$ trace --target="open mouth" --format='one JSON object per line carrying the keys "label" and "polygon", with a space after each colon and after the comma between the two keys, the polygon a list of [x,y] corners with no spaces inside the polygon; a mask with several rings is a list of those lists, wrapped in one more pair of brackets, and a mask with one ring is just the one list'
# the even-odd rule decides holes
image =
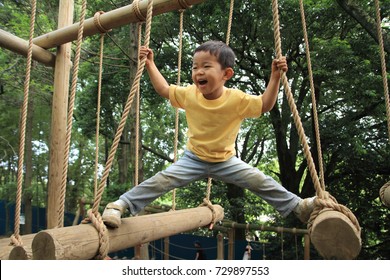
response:
{"label": "open mouth", "polygon": [[207,80],[200,80],[198,81],[199,85],[203,85],[207,84]]}

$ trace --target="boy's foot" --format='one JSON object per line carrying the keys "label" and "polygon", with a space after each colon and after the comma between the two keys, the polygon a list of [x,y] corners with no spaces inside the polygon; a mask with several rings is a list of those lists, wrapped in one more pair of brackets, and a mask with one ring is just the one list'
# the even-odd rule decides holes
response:
{"label": "boy's foot", "polygon": [[105,224],[106,225],[113,228],[118,228],[121,223],[121,217],[124,212],[126,208],[117,204],[113,203],[108,203],[102,215],[102,219]]}
{"label": "boy's foot", "polygon": [[310,197],[312,198],[308,198],[301,200],[294,210],[294,212],[301,222],[306,223],[309,221],[312,211],[314,210],[315,204],[314,202],[316,197]]}

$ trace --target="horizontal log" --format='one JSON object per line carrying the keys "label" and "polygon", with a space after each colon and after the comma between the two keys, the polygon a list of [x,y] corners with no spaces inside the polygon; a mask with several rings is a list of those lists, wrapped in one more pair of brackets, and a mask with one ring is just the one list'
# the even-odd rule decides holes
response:
{"label": "horizontal log", "polygon": [[352,223],[348,217],[342,213],[328,208],[326,208],[320,212],[318,216],[314,219],[310,235],[312,243],[320,255],[326,259],[350,260],[355,258],[359,255],[361,248],[361,240],[360,233]]}
{"label": "horizontal log", "polygon": [[[213,215],[211,210],[207,206],[168,212],[127,218],[123,218],[121,226],[115,229],[108,228],[109,242],[109,253],[114,252],[159,239],[209,225],[213,220]],[[54,259],[69,260],[81,260],[92,259],[98,254],[99,242],[98,233],[92,224],[81,224],[81,225],[52,229],[42,231],[37,234],[33,241],[32,245],[33,259],[40,260]],[[215,215],[215,222],[221,221],[224,215],[222,206],[214,205]]]}
{"label": "horizontal log", "polygon": [[306,229],[289,228],[279,227],[275,227],[263,225],[247,224],[239,223],[228,221],[224,221],[222,224],[223,227],[233,228],[242,229],[253,230],[268,231],[280,233],[282,232],[286,233],[286,232],[294,234],[300,234],[305,235],[303,234],[308,234],[308,230]]}
{"label": "horizontal log", "polygon": [[[28,52],[29,42],[18,37],[1,29],[0,30],[0,47],[4,48],[27,57]],[[43,48],[33,44],[32,53],[32,59],[38,61],[46,66],[53,67],[55,66],[55,62],[56,56],[49,51]]]}
{"label": "horizontal log", "polygon": [[21,240],[22,240],[23,246],[16,246],[11,244],[11,240],[9,237],[0,240],[0,260],[24,260],[31,259],[32,257],[32,250],[31,248],[32,242],[36,234],[32,234],[24,235],[20,236]]}
{"label": "horizontal log", "polygon": [[[102,14],[101,13],[99,20],[102,27],[107,30],[113,29],[130,23],[135,23],[141,21],[137,15],[134,3]],[[77,39],[79,23],[75,23],[75,24],[53,31],[41,36],[37,37],[33,40],[33,43],[45,49],[49,49],[66,43],[74,41]],[[183,9],[182,2],[185,2],[189,5],[197,4],[205,1],[206,0],[188,0],[184,1],[172,0],[154,0],[153,5],[153,16],[176,10]],[[86,37],[101,33],[99,29],[95,24],[94,17],[84,20],[84,24],[83,35]],[[143,16],[146,16],[148,1],[139,1],[139,10]]]}

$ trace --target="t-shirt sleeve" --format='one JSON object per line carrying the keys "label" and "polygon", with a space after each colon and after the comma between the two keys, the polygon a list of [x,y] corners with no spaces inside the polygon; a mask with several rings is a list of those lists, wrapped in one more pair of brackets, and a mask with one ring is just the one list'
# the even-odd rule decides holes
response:
{"label": "t-shirt sleeve", "polygon": [[241,116],[244,118],[256,118],[261,116],[262,112],[263,103],[262,100],[262,96],[257,96],[248,94],[244,94],[244,95],[241,100],[239,111]]}
{"label": "t-shirt sleeve", "polygon": [[186,93],[187,89],[188,91],[187,87],[183,87],[175,85],[170,85],[169,90],[169,98],[170,102],[173,107],[178,108],[185,109]]}

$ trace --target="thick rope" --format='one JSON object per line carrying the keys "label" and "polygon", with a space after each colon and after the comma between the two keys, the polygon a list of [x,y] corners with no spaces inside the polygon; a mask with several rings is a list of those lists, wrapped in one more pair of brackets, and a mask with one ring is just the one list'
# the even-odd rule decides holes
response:
{"label": "thick rope", "polygon": [[139,4],[140,0],[134,0],[132,4],[132,8],[134,13],[139,20],[140,22],[144,22],[147,18],[143,15],[140,9]]}
{"label": "thick rope", "polygon": [[103,11],[99,11],[94,14],[94,23],[96,27],[100,32],[101,33],[103,34],[111,31],[111,29],[107,29],[101,24],[100,17],[101,14],[105,14],[104,13]]}
{"label": "thick rope", "polygon": [[305,43],[307,63],[310,85],[312,101],[312,107],[314,120],[315,134],[317,144],[317,148],[319,168],[321,185],[323,190],[325,190],[324,171],[320,134],[318,117],[316,101],[313,74],[311,60],[309,42],[307,29],[306,25],[305,12],[304,7],[303,0],[300,0],[300,7],[302,24]]}
{"label": "thick rope", "polygon": [[[356,229],[360,233],[361,230],[358,221],[351,211],[346,207],[337,203],[337,201],[329,195],[326,191],[322,189],[315,166],[305,134],[303,127],[293,96],[286,74],[283,72],[281,77],[283,85],[293,117],[305,155],[307,161],[310,174],[313,181],[317,196],[315,200],[315,208],[312,213],[308,225],[308,230],[311,231],[312,226],[312,222],[324,208],[341,212],[349,218]],[[281,44],[281,39],[279,27],[280,25],[279,21],[278,0],[272,0],[272,5],[274,28],[274,34],[276,53],[277,58],[282,57]]]}
{"label": "thick rope", "polygon": [[26,125],[27,121],[28,101],[29,95],[29,91],[31,72],[32,56],[33,42],[34,30],[36,14],[36,0],[31,0],[31,12],[30,23],[29,42],[27,56],[26,68],[26,72],[24,86],[24,97],[22,106],[21,119],[20,131],[19,154],[18,163],[17,184],[16,201],[15,210],[15,214],[14,233],[11,237],[11,243],[17,246],[22,246],[23,244],[20,235],[20,220],[21,206],[22,194],[24,162],[25,146]]}
{"label": "thick rope", "polygon": [[211,210],[212,214],[212,219],[210,225],[209,224],[209,229],[212,230],[216,220],[216,212],[214,207],[210,200],[209,200],[206,198],[204,198],[203,203],[199,205],[199,207],[203,207],[205,206],[209,208]]}
{"label": "thick rope", "polygon": [[89,209],[87,213],[89,219],[97,230],[98,231],[99,243],[99,254],[95,256],[95,259],[99,259],[100,260],[105,259],[108,254],[109,250],[109,239],[107,227],[105,226],[101,216],[99,212],[95,213],[92,212],[92,209]]}
{"label": "thick rope", "polygon": [[[140,127],[140,84],[138,84],[138,87],[136,93],[136,122],[135,147],[135,168],[134,181],[134,185],[138,185],[139,181],[139,155]],[[139,57],[139,51],[141,47],[142,27],[142,23],[138,23],[137,27],[138,49],[138,53],[137,57]]]}
{"label": "thick rope", "polygon": [[230,5],[229,14],[228,25],[226,37],[226,45],[229,45],[230,43],[230,39],[232,23],[233,18],[234,4],[234,0],[231,0]]}
{"label": "thick rope", "polygon": [[[377,31],[378,35],[379,47],[380,54],[381,68],[383,84],[384,89],[385,103],[387,117],[387,121],[388,139],[390,144],[390,100],[388,86],[387,76],[386,63],[384,47],[383,37],[381,25],[381,18],[379,0],[375,0],[376,20]],[[386,202],[384,198],[384,193],[387,188],[390,187],[390,180],[380,190],[380,197],[382,202],[385,206],[390,207],[390,202]]]}
{"label": "thick rope", "polygon": [[380,52],[380,56],[382,75],[384,91],[386,107],[387,119],[387,124],[389,143],[390,141],[390,100],[388,86],[387,75],[386,64],[384,46],[382,30],[381,25],[381,18],[379,0],[375,0],[376,17],[377,29],[378,37]]}
{"label": "thick rope", "polygon": [[[144,68],[146,60],[146,56],[139,63],[136,75],[129,94],[116,134],[113,141],[102,177],[92,209],[92,213],[97,213],[102,196],[104,191],[108,176],[112,166],[114,158],[120,139],[122,133],[133,101],[136,92],[139,86],[140,81]],[[148,1],[147,14],[145,36],[145,40],[144,45],[148,47],[150,42],[151,24],[152,20],[153,2],[152,0]],[[133,2],[133,6],[136,1],[140,1],[138,0]]]}
{"label": "thick rope", "polygon": [[388,182],[384,185],[381,188],[379,192],[380,196],[380,198],[382,202],[385,206],[390,207],[390,201],[387,201],[385,198],[385,192],[389,187],[390,189],[390,181]]}
{"label": "thick rope", "polygon": [[81,10],[79,27],[78,28],[76,47],[76,51],[74,61],[72,81],[71,91],[70,96],[68,108],[68,114],[66,134],[65,146],[61,185],[60,202],[60,206],[58,210],[58,222],[57,227],[64,227],[65,198],[66,190],[66,185],[68,170],[70,143],[72,132],[72,126],[74,106],[76,96],[77,82],[80,61],[81,45],[83,39],[84,27],[85,14],[87,9],[87,1],[83,0]]}
{"label": "thick rope", "polygon": [[[179,45],[178,64],[178,68],[177,85],[180,86],[181,82],[181,70],[182,60],[183,38],[183,27],[184,9],[183,9],[178,12],[180,12],[179,29]],[[176,162],[178,157],[178,146],[179,124],[179,111],[176,107],[175,112],[175,125],[174,146],[174,162]],[[172,211],[176,210],[176,189],[174,189],[172,193]]]}
{"label": "thick rope", "polygon": [[100,126],[100,122],[101,100],[101,93],[102,83],[103,61],[103,56],[104,40],[105,34],[101,32],[100,38],[100,42],[99,63],[99,70],[97,100],[96,121],[95,142],[95,160],[94,181],[94,193],[95,195],[97,191],[98,181],[98,175],[99,153],[99,144]]}

